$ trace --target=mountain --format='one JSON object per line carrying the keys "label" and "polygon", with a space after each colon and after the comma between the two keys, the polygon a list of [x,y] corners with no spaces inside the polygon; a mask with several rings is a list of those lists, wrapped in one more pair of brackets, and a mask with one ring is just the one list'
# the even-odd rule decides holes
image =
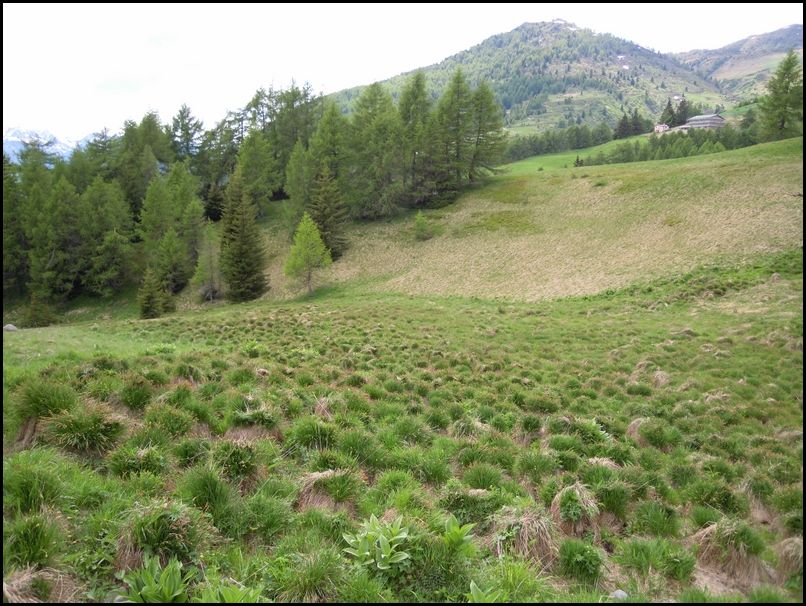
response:
{"label": "mountain", "polygon": [[[498,95],[506,111],[509,125],[526,125],[543,129],[586,123],[592,125],[605,121],[612,125],[625,113],[637,108],[643,115],[658,117],[669,98],[685,94],[689,100],[714,108],[725,103],[715,84],[672,56],[664,55],[608,34],[598,34],[561,20],[551,22],[525,23],[511,32],[495,35],[475,46],[422,69],[427,78],[431,93],[436,95],[442,92],[456,68],[460,66],[473,85],[485,78]],[[331,95],[344,109],[349,110],[363,87],[355,87]],[[385,83],[396,97],[413,71],[390,78]]]}
{"label": "mountain", "polygon": [[794,49],[799,53],[802,61],[803,49],[803,25],[797,24],[771,32],[746,38],[715,50],[694,50],[674,55],[677,59],[695,71],[699,76],[710,79],[735,101],[765,93],[764,85],[789,49]]}
{"label": "mountain", "polygon": [[93,135],[89,135],[77,141],[67,138],[60,139],[48,131],[24,130],[16,127],[7,129],[4,134],[3,141],[3,153],[10,157],[13,162],[17,161],[19,153],[24,148],[24,142],[37,139],[44,142],[53,141],[48,150],[62,158],[67,159],[76,147],[82,147],[93,138]]}

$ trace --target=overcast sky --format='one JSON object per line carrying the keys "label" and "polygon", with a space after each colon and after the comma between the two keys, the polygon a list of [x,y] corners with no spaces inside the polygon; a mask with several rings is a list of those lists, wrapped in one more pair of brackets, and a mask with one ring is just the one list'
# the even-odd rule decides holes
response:
{"label": "overcast sky", "polygon": [[802,4],[700,4],[592,5],[582,4],[320,5],[238,4],[135,5],[56,5],[3,3],[3,126],[49,131],[58,136],[77,139],[106,127],[116,133],[126,119],[139,120],[148,110],[155,110],[166,123],[185,102],[209,129],[229,111],[242,107],[259,87],[286,87],[294,77],[298,83],[309,81],[317,92],[327,93],[389,77],[436,62],[523,23],[563,19],[598,32],[607,32],[662,52],[677,52],[698,48],[717,48],[743,38],[802,22]]}

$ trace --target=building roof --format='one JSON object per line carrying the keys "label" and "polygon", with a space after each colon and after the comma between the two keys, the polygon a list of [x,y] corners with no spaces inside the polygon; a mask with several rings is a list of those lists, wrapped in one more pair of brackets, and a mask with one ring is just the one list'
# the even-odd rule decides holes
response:
{"label": "building roof", "polygon": [[722,121],[726,120],[718,114],[706,114],[702,115],[695,116],[688,118],[687,122],[698,121],[704,121],[708,120],[717,119]]}

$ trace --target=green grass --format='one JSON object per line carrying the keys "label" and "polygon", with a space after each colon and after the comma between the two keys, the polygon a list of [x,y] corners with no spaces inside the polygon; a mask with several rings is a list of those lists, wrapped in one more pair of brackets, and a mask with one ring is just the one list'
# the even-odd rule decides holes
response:
{"label": "green grass", "polygon": [[[410,238],[410,217],[355,228],[370,237],[344,258],[342,281],[304,297],[184,310],[157,320],[108,319],[4,333],[4,577],[30,564],[54,567],[81,582],[83,601],[121,587],[114,573],[148,555],[176,558],[210,576],[192,581],[194,593],[215,578],[229,578],[269,600],[383,599],[400,601],[465,600],[471,583],[514,601],[577,599],[603,601],[619,582],[635,597],[656,601],[710,596],[694,590],[693,534],[719,520],[717,551],[776,564],[775,546],[802,531],[802,205],[789,191],[801,191],[800,140],[705,157],[604,167],[573,179],[559,170],[494,178],[447,208],[426,213],[445,229],[428,242]],[[405,518],[407,563],[391,571],[360,573],[349,564],[343,533],[355,533],[372,515],[385,520]],[[751,587],[728,575],[722,579],[731,598],[798,600],[795,582]],[[381,238],[395,254],[416,250],[418,268],[406,270],[394,265],[362,273],[359,254],[377,252],[373,264],[382,265]],[[473,527],[473,549],[450,550],[443,540],[448,514]],[[483,259],[497,245],[504,264]],[[532,275],[518,274],[518,253]],[[774,518],[769,525],[757,522],[759,512]],[[530,549],[549,555],[538,565]],[[442,284],[440,271],[459,274]],[[668,240],[662,230],[685,230]],[[606,277],[590,287],[588,276]]]}

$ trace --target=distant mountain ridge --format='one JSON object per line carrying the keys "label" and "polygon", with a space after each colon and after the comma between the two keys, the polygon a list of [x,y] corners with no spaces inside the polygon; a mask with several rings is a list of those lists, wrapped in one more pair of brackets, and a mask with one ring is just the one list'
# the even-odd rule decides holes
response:
{"label": "distant mountain ridge", "polygon": [[67,159],[76,147],[82,147],[93,138],[94,135],[89,135],[77,141],[69,138],[59,138],[48,131],[28,130],[16,127],[6,129],[4,133],[3,140],[3,153],[10,157],[12,161],[16,162],[18,158],[19,152],[24,148],[24,142],[37,139],[44,142],[51,141],[54,143],[48,149],[53,153],[65,159]]}
{"label": "distant mountain ridge", "polygon": [[[683,96],[712,110],[749,98],[761,90],[783,54],[795,40],[802,50],[802,25],[748,38],[714,51],[692,51],[675,55],[665,55],[608,34],[598,34],[561,20],[551,22],[525,23],[510,32],[495,35],[436,64],[402,74],[384,81],[394,96],[398,95],[408,77],[418,70],[426,75],[430,92],[435,97],[441,93],[455,69],[461,67],[472,84],[486,79],[506,109],[509,126],[530,126],[542,130],[585,123],[593,125],[603,121],[613,125],[623,113],[637,109],[646,116],[658,117],[668,99]],[[728,57],[722,61],[722,66],[734,65],[752,72],[757,87],[738,87],[721,72],[707,68],[717,62],[707,53]],[[358,86],[330,95],[347,112],[364,87]],[[752,71],[754,62],[763,64],[763,69]]]}
{"label": "distant mountain ridge", "polygon": [[676,58],[700,75],[715,82],[723,92],[739,99],[765,93],[764,85],[786,53],[791,49],[799,53],[802,61],[803,47],[803,25],[795,24],[775,31],[748,37],[718,49],[708,50],[694,50],[676,54]]}

